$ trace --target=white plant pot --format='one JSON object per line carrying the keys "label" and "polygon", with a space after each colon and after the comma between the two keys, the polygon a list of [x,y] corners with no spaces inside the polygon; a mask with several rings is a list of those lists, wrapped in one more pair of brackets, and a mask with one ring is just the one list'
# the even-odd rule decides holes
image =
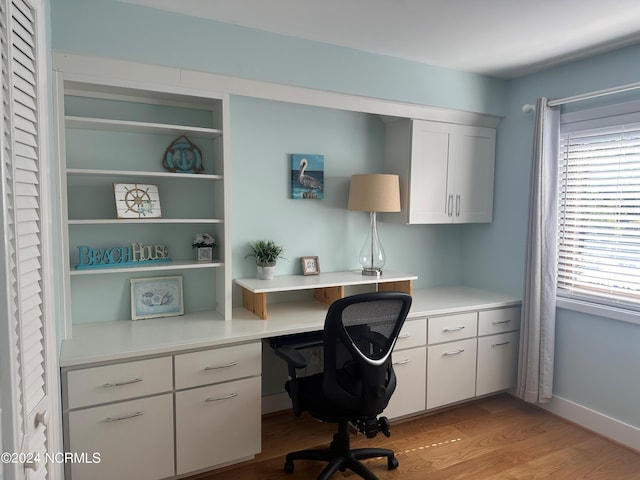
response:
{"label": "white plant pot", "polygon": [[275,265],[262,266],[258,265],[257,268],[257,278],[261,280],[269,280],[273,279],[273,274],[275,267]]}

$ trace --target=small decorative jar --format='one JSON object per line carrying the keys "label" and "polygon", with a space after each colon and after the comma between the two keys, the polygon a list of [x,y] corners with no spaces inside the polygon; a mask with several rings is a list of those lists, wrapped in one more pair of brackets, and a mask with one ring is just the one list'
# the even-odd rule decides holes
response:
{"label": "small decorative jar", "polygon": [[207,263],[213,261],[213,249],[216,245],[216,241],[214,237],[210,234],[206,233],[200,233],[195,236],[192,244],[192,248],[196,249],[196,259],[198,262]]}

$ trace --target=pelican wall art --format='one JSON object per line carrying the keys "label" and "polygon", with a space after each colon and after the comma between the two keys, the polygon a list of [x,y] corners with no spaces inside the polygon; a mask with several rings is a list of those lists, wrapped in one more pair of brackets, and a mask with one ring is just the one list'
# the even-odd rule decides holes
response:
{"label": "pelican wall art", "polygon": [[291,199],[322,199],[324,196],[324,156],[316,154],[291,154]]}

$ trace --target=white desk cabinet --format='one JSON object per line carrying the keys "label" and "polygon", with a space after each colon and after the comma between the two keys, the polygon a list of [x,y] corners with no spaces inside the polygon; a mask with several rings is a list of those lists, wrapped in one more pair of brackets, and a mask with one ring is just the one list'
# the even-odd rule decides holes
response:
{"label": "white desk cabinet", "polygon": [[476,395],[480,396],[514,387],[517,379],[518,354],[519,350],[520,307],[515,307],[481,312],[480,311],[478,323],[479,336],[478,343],[478,370],[476,386]]}
{"label": "white desk cabinet", "polygon": [[420,120],[401,119],[386,124],[385,167],[387,172],[398,174],[400,178],[402,212],[398,214],[385,214],[384,218],[412,224],[492,222],[495,154],[495,129],[490,128]]}
{"label": "white desk cabinet", "polygon": [[519,340],[519,331],[503,334],[484,337],[478,339],[478,357],[477,372],[476,395],[480,396],[494,392],[508,389],[515,386],[518,362]]}
{"label": "white desk cabinet", "polygon": [[[176,471],[178,475],[204,469],[213,465],[220,465],[251,457],[261,450],[261,342],[251,343],[176,355],[175,360],[175,379],[176,391]],[[199,388],[185,389],[201,385],[206,385]]]}
{"label": "white desk cabinet", "polygon": [[400,333],[392,357],[392,361],[397,380],[397,385],[388,405],[383,414],[389,418],[395,418],[425,411],[426,377],[426,336],[427,324],[426,318],[413,320],[407,320]]}
{"label": "white desk cabinet", "polygon": [[475,397],[477,339],[474,338],[432,346],[428,346],[427,391],[427,410]]}
{"label": "white desk cabinet", "polygon": [[240,344],[183,352],[179,350],[157,357],[135,361],[127,359],[108,364],[79,365],[62,369],[65,430],[65,451],[100,455],[99,463],[75,463],[67,465],[67,478],[72,480],[126,478],[155,480],[218,467],[232,462],[250,458],[261,450],[261,341]]}
{"label": "white desk cabinet", "polygon": [[68,451],[85,452],[91,457],[95,452],[101,455],[98,463],[72,463],[67,465],[72,480],[126,478],[147,479],[152,480],[173,475],[174,467],[173,430],[172,365],[171,356],[147,360],[135,361],[69,371],[66,375],[65,409],[72,409],[66,414]]}
{"label": "white desk cabinet", "polygon": [[68,423],[70,435],[69,452],[86,452],[91,460],[95,452],[101,455],[98,463],[82,462],[70,464],[71,479],[76,480],[111,480],[115,478],[143,480],[155,480],[172,476],[174,472],[173,423],[173,400],[171,393],[146,398],[126,401],[69,412]]}
{"label": "white desk cabinet", "polygon": [[197,388],[176,393],[176,431],[177,475],[182,474],[251,457],[261,449],[261,380],[258,376],[211,386]]}
{"label": "white desk cabinet", "polygon": [[520,307],[511,307],[472,311],[434,317],[428,319],[427,389],[426,398],[426,410],[509,389],[515,385],[517,372],[519,341]]}

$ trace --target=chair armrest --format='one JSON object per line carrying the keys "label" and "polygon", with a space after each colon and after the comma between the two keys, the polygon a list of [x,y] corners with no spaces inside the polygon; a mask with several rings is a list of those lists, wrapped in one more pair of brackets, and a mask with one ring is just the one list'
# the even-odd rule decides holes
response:
{"label": "chair armrest", "polygon": [[306,368],[307,365],[306,360],[302,354],[297,350],[291,347],[280,347],[275,349],[274,348],[274,353],[279,357],[285,361],[289,366],[299,369]]}

